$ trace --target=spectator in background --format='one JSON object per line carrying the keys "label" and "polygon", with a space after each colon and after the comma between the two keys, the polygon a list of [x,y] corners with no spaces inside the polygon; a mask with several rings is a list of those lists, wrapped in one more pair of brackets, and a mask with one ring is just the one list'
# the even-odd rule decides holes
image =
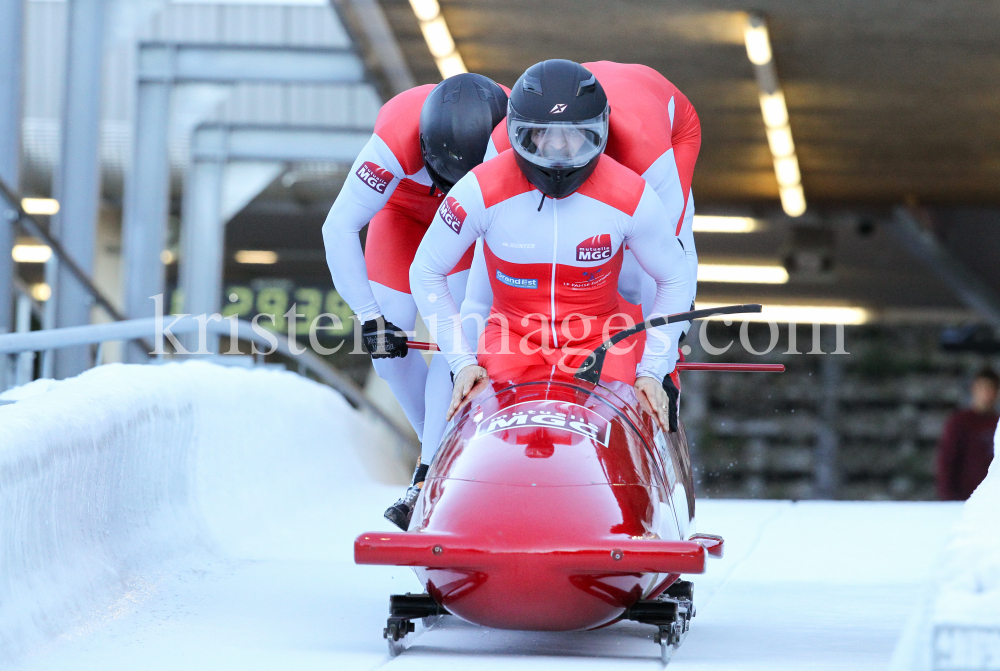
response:
{"label": "spectator in background", "polygon": [[971,386],[971,408],[957,411],[949,418],[939,442],[937,460],[937,488],[940,500],[966,500],[985,477],[994,455],[994,436],[1000,416],[995,409],[1000,389],[1000,377],[993,370],[985,369],[976,374]]}

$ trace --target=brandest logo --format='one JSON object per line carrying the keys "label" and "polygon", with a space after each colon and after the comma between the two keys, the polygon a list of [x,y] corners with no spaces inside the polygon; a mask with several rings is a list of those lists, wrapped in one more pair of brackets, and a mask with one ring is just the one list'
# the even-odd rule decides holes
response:
{"label": "brandest logo", "polygon": [[455,198],[448,196],[439,208],[438,213],[442,219],[456,234],[460,233],[463,224],[467,214],[464,209]]}
{"label": "brandest logo", "polygon": [[610,234],[601,234],[583,241],[578,244],[576,257],[578,261],[597,261],[609,259],[611,256],[612,247]]}
{"label": "brandest logo", "polygon": [[588,408],[572,403],[556,401],[527,401],[515,404],[479,421],[475,435],[480,436],[520,428],[536,429],[541,427],[574,433],[593,440],[606,447],[610,436],[610,421]]}
{"label": "brandest logo", "polygon": [[388,185],[392,180],[394,176],[389,170],[382,168],[371,161],[365,163],[357,170],[356,175],[368,186],[379,193],[384,193]]}

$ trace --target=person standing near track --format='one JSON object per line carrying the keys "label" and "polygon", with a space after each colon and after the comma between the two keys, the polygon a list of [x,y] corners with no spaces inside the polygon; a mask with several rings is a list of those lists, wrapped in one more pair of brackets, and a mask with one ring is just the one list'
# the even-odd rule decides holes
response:
{"label": "person standing near track", "polygon": [[[409,274],[416,302],[456,376],[448,418],[467,401],[472,390],[486,378],[500,381],[526,366],[545,364],[574,369],[602,340],[627,326],[621,319],[617,289],[626,244],[657,285],[652,314],[671,314],[685,311],[691,302],[691,272],[674,228],[663,223],[680,219],[681,211],[669,212],[653,188],[636,173],[604,154],[609,132],[609,100],[595,75],[573,61],[549,60],[530,67],[515,84],[509,100],[506,128],[512,149],[475,168],[445,198],[419,248]],[[640,361],[631,347],[608,356],[602,378],[634,384],[641,404],[668,430],[667,394],[661,382],[674,368],[682,323],[654,329]],[[461,329],[458,306],[447,284],[447,271],[479,237],[492,296],[492,309],[478,354]]]}
{"label": "person standing near track", "polygon": [[[408,271],[417,248],[445,194],[472,168],[482,162],[492,129],[504,118],[507,104],[507,90],[479,74],[465,73],[449,78],[439,84],[419,86],[399,94],[385,104],[379,112],[372,137],[359,154],[323,226],[324,247],[334,285],[362,323],[362,343],[372,357],[376,373],[387,381],[419,438],[423,437],[425,398],[447,398],[451,383],[447,362],[432,363],[430,372],[420,353],[407,350],[407,332],[413,329],[417,310],[410,292]],[[428,466],[421,458],[407,493],[385,513],[396,524],[410,513]],[[468,248],[447,272],[447,282],[453,295],[463,296],[473,252]],[[358,234],[367,223],[369,227],[364,252]]]}

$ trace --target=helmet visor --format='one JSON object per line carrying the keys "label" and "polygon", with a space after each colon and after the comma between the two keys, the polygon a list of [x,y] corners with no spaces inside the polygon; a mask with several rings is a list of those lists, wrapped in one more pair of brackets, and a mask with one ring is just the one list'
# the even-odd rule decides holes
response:
{"label": "helmet visor", "polygon": [[512,147],[524,158],[534,164],[544,168],[571,168],[582,167],[603,151],[607,141],[608,125],[608,109],[600,115],[590,120],[574,122],[544,122],[532,121],[521,118],[515,113],[508,114],[508,133]]}

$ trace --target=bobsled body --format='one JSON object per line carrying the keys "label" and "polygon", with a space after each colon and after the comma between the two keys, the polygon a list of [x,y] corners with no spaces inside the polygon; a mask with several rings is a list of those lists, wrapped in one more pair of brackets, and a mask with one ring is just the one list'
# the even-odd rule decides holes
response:
{"label": "bobsled body", "polygon": [[693,531],[694,500],[691,470],[684,433],[662,434],[651,417],[640,410],[631,386],[616,384],[592,386],[546,368],[529,372],[517,383],[482,394],[459,415],[432,464],[408,533],[365,533],[355,542],[358,563],[410,565],[438,604],[465,620],[494,628],[528,630],[569,630],[593,628],[613,621],[638,600],[657,596],[682,574],[704,571],[705,547],[687,539]]}

